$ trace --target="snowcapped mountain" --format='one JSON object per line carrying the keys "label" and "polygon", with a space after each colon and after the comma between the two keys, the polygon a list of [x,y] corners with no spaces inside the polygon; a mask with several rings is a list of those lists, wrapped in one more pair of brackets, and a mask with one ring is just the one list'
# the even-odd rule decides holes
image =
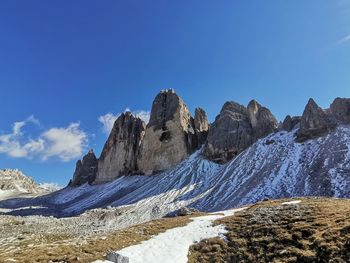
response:
{"label": "snowcapped mountain", "polygon": [[11,200],[0,202],[0,207],[5,208],[36,206],[43,207],[35,210],[27,209],[17,210],[9,213],[22,215],[37,214],[60,216],[78,215],[88,209],[112,206],[127,211],[116,220],[122,226],[146,221],[164,216],[184,206],[189,206],[204,211],[218,211],[240,206],[268,198],[272,199],[285,197],[306,196],[319,196],[350,197],[349,189],[350,185],[350,125],[341,125],[332,132],[325,136],[299,143],[295,141],[297,129],[290,132],[283,131],[277,132],[259,140],[227,164],[220,165],[205,159],[201,149],[179,164],[167,171],[157,175],[149,176],[129,176],[119,177],[114,181],[106,184],[94,185],[85,184],[79,187],[69,187],[48,195],[29,200]]}

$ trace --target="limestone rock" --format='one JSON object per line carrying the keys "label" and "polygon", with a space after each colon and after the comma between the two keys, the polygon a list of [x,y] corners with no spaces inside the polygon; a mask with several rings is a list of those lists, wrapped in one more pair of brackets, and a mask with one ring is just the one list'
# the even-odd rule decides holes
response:
{"label": "limestone rock", "polygon": [[214,122],[210,127],[206,145],[203,153],[210,159],[219,163],[224,163],[230,160],[254,143],[258,139],[263,137],[274,131],[278,126],[278,122],[269,110],[253,100],[249,104],[247,108],[235,102],[226,102],[223,107],[220,113],[216,118]]}
{"label": "limestone rock", "polygon": [[100,183],[109,182],[123,175],[131,175],[136,173],[138,169],[137,164],[137,157],[145,130],[145,124],[141,119],[136,117],[129,112],[122,113],[115,122],[112,130],[107,141],[104,146],[103,150],[99,159],[97,176],[96,177],[95,183]]}
{"label": "limestone rock", "polygon": [[330,112],[336,120],[340,123],[350,123],[350,99],[348,98],[336,98],[333,102],[330,107]]}
{"label": "limestone rock", "polygon": [[107,260],[115,263],[128,263],[130,262],[128,257],[122,255],[117,253],[118,252],[110,251],[107,254]]}
{"label": "limestone rock", "polygon": [[299,143],[309,139],[318,137],[331,131],[337,126],[336,122],[334,118],[328,114],[323,109],[319,107],[313,99],[309,99],[302,116],[300,123],[300,128],[297,133],[297,137],[296,139]]}
{"label": "limestone rock", "polygon": [[300,123],[301,119],[301,117],[297,116],[290,117],[292,116],[288,115],[287,115],[282,124],[282,125],[281,129],[289,132],[290,131],[291,131]]}
{"label": "limestone rock", "polygon": [[209,132],[206,145],[204,152],[207,157],[212,160],[220,163],[224,163],[236,156],[237,154],[245,149],[253,143],[253,130],[249,119],[247,110],[245,107],[234,102],[226,102],[223,107],[220,113],[216,118],[214,122],[211,126]]}
{"label": "limestone rock", "polygon": [[87,183],[91,184],[95,179],[98,165],[98,161],[93,151],[94,150],[89,150],[89,152],[84,156],[82,160],[78,160],[76,164],[76,168],[73,176],[73,180],[71,181],[70,185],[74,186],[78,186]]}
{"label": "limestone rock", "polygon": [[254,141],[255,141],[260,138],[264,137],[268,134],[272,133],[274,131],[278,128],[278,122],[274,116],[269,109],[260,105],[259,103],[254,100],[252,100],[248,105],[247,109],[249,118],[254,132]]}
{"label": "limestone rock", "polygon": [[138,161],[138,167],[140,171],[145,174],[150,174],[159,172],[167,169],[177,164],[183,160],[197,148],[198,144],[194,128],[194,121],[187,107],[181,98],[172,90],[166,90],[159,93],[156,97],[153,103],[151,113],[150,120],[147,126],[144,138],[142,144]]}
{"label": "limestone rock", "polygon": [[196,108],[195,110],[194,123],[194,127],[197,138],[198,145],[201,145],[205,143],[207,136],[209,128],[209,124],[206,113],[202,108]]}

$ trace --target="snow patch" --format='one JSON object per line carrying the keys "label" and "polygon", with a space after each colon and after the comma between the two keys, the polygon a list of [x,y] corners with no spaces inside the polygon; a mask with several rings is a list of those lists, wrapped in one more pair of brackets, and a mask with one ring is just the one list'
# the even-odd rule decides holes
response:
{"label": "snow patch", "polygon": [[[187,257],[190,246],[195,243],[207,238],[210,238],[224,235],[227,231],[223,225],[212,226],[214,221],[221,218],[232,215],[236,212],[246,208],[224,211],[206,216],[191,218],[192,222],[183,227],[180,227],[171,229],[137,245],[131,246],[116,252],[121,255],[128,257],[130,263],[152,263],[156,262],[169,263],[176,263],[187,262],[188,258]],[[95,263],[109,262],[112,261],[95,261]]]}

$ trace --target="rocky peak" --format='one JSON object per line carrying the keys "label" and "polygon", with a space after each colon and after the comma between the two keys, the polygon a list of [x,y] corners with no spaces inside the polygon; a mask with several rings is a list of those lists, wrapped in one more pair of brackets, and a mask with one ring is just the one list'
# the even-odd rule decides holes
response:
{"label": "rocky peak", "polygon": [[252,126],[254,129],[257,125],[258,121],[257,119],[260,108],[261,110],[261,105],[256,101],[255,100],[251,100],[248,105],[247,108],[247,109]]}
{"label": "rocky peak", "polygon": [[249,119],[247,110],[244,106],[234,102],[226,102],[223,106],[219,114],[210,128],[209,131],[206,145],[203,153],[210,159],[219,163],[224,163],[231,159],[247,147],[252,144],[253,138],[253,130]]}
{"label": "rocky peak", "polygon": [[330,107],[330,112],[336,120],[340,123],[350,123],[350,99],[348,98],[336,98],[333,102]]}
{"label": "rocky peak", "polygon": [[270,133],[271,133],[278,128],[278,122],[274,116],[269,109],[260,105],[259,103],[254,100],[252,100],[248,105],[247,109],[249,117],[252,127],[254,131],[254,135],[255,139],[258,139],[263,137]]}
{"label": "rocky peak", "polygon": [[288,131],[292,131],[300,122],[301,118],[300,116],[295,116],[291,117],[290,115],[287,115],[282,124],[282,125],[281,129],[290,132]]}
{"label": "rocky peak", "polygon": [[174,90],[162,90],[156,97],[152,106],[150,121],[146,129],[145,136],[143,140],[138,161],[139,171],[146,174],[150,174],[165,170],[180,162],[184,159],[198,147],[198,142],[194,128],[194,121],[187,107],[181,98],[176,94]]}
{"label": "rocky peak", "polygon": [[204,152],[207,157],[212,160],[221,163],[225,163],[250,146],[258,139],[267,135],[275,130],[278,126],[278,122],[272,114],[267,108],[263,107],[253,99],[248,105],[247,108],[235,102],[227,102],[224,104],[220,113],[216,118],[214,123],[210,127],[206,145]]}
{"label": "rocky peak", "polygon": [[97,169],[98,165],[98,161],[92,149],[90,149],[88,153],[84,156],[82,160],[78,160],[76,164],[76,168],[73,177],[73,179],[70,184],[72,186],[78,186],[87,183],[91,184],[95,179],[96,177]]}
{"label": "rocky peak", "polygon": [[140,118],[136,117],[130,112],[125,112],[119,116],[115,122],[111,132],[105,144],[98,162],[98,168],[95,183],[102,183],[111,181],[122,175],[131,175],[136,173],[138,169],[137,164],[137,156],[139,152],[141,143],[145,132],[145,123]]}
{"label": "rocky peak", "polygon": [[320,108],[312,98],[310,98],[304,110],[300,123],[300,128],[297,134],[297,141],[301,142],[309,139],[321,136],[331,131],[336,127],[336,123],[334,119],[321,108]]}
{"label": "rocky peak", "polygon": [[209,124],[206,113],[202,108],[197,108],[195,109],[194,124],[195,130],[199,132],[208,131],[209,127]]}
{"label": "rocky peak", "polygon": [[20,170],[16,169],[0,169],[0,190],[12,190],[25,191],[33,193],[36,192],[36,185],[33,179],[32,178],[25,175]]}

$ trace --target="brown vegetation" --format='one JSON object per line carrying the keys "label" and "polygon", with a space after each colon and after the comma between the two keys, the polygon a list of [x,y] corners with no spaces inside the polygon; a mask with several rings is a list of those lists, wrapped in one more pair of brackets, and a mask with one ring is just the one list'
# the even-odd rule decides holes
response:
{"label": "brown vegetation", "polygon": [[206,240],[192,246],[189,253],[189,262],[287,262],[350,262],[350,200],[333,199],[303,198],[299,204],[282,205],[282,203],[289,200],[268,201],[259,203],[230,217],[219,220],[215,223],[226,225],[229,231],[226,236],[227,240],[217,238]]}
{"label": "brown vegetation", "polygon": [[[161,219],[138,225],[126,229],[113,232],[107,235],[103,235],[75,238],[73,236],[52,234],[42,235],[39,236],[32,233],[25,233],[17,238],[16,243],[10,244],[6,247],[1,247],[0,259],[0,263],[13,262],[27,263],[36,262],[90,262],[99,259],[104,259],[108,250],[119,250],[125,247],[133,245],[150,238],[154,235],[156,235],[169,229],[186,225],[194,215],[189,216]],[[14,221],[11,227],[21,227],[21,222]]]}

